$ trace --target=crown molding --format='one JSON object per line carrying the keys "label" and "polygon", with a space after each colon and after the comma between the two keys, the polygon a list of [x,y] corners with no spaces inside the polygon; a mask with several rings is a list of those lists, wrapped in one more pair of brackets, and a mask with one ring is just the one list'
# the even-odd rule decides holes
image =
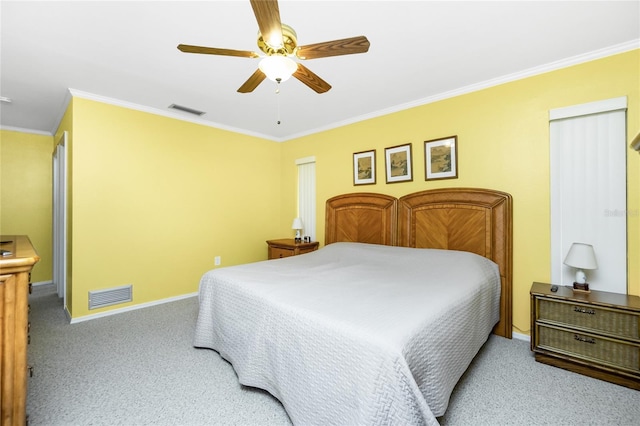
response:
{"label": "crown molding", "polygon": [[242,129],[210,121],[197,117],[190,117],[170,111],[158,108],[146,106],[134,103],[91,93],[75,89],[69,88],[70,97],[75,97],[85,99],[134,110],[192,123],[218,129],[274,141],[278,141],[271,136],[249,131]]}
{"label": "crown molding", "polygon": [[289,140],[356,123],[413,108],[429,104],[496,86],[573,66],[640,48],[640,38],[631,41],[575,56],[507,75],[438,94],[374,112],[338,122],[306,132],[288,136],[285,140]]}
{"label": "crown molding", "polygon": [[383,116],[463,95],[534,76],[622,53],[640,48],[640,39],[635,39],[627,42],[564,59],[485,81],[402,104],[326,125],[303,132],[278,138],[272,136],[233,127],[195,117],[189,117],[163,109],[145,106],[126,101],[107,97],[71,88],[65,100],[52,134],[57,130],[72,97],[76,97],[95,101],[192,123],[276,142],[283,142]]}
{"label": "crown molding", "polygon": [[53,133],[48,132],[44,131],[24,128],[9,126],[0,126],[0,130],[7,131],[13,131],[15,132],[31,134],[45,136],[53,136]]}

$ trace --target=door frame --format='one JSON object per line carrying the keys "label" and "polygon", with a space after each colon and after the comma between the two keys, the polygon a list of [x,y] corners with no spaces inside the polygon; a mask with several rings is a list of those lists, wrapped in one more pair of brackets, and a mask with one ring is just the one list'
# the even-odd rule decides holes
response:
{"label": "door frame", "polygon": [[58,297],[63,299],[63,308],[67,311],[67,290],[66,286],[67,276],[67,222],[68,218],[67,209],[67,193],[68,171],[67,167],[68,161],[67,151],[68,133],[66,130],[57,142],[53,155],[53,281],[56,286]]}

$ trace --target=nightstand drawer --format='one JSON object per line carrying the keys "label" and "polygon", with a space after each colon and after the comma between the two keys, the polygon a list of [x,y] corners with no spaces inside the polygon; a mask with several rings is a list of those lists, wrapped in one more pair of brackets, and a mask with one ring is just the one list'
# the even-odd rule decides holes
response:
{"label": "nightstand drawer", "polygon": [[304,254],[312,252],[316,250],[317,250],[317,245],[315,246],[307,247],[303,247],[299,249],[299,253],[297,254]]}
{"label": "nightstand drawer", "polygon": [[588,330],[610,334],[612,336],[636,340],[640,340],[640,315],[607,309],[586,304],[553,300],[539,299],[537,321],[551,322],[573,327],[577,327]]}
{"label": "nightstand drawer", "polygon": [[636,373],[640,371],[640,345],[621,341],[611,340],[587,333],[581,333],[543,325],[536,325],[537,345],[539,349],[562,353],[576,358],[580,358],[589,361],[596,361],[604,365],[609,365],[618,369],[628,370]]}
{"label": "nightstand drawer", "polygon": [[269,250],[269,258],[272,259],[282,258],[287,257],[294,256],[294,251],[290,249],[286,249],[275,247],[271,247]]}
{"label": "nightstand drawer", "polygon": [[277,240],[267,240],[268,248],[268,259],[275,259],[289,257],[309,253],[318,249],[319,243],[317,242],[297,242],[293,239],[281,239]]}

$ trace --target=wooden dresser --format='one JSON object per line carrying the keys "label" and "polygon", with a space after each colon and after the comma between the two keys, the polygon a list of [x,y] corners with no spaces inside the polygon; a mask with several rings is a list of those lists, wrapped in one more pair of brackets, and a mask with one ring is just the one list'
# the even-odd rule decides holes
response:
{"label": "wooden dresser", "polygon": [[4,426],[13,425],[24,425],[26,420],[27,360],[28,328],[28,296],[30,289],[30,273],[34,264],[39,261],[39,257],[33,247],[28,237],[23,235],[5,235],[0,237],[0,249],[9,251],[13,254],[6,256],[0,256],[0,338],[1,342],[0,359],[0,425]]}
{"label": "wooden dresser", "polygon": [[538,283],[534,282],[531,289],[531,350],[535,352],[535,360],[635,389],[640,390],[640,297],[592,290],[590,293],[574,292],[571,287],[558,286],[558,292],[552,292],[549,284]]}
{"label": "wooden dresser", "polygon": [[319,242],[295,243],[295,239],[279,239],[275,240],[267,240],[268,248],[268,260],[298,255],[308,253],[317,250],[319,245]]}

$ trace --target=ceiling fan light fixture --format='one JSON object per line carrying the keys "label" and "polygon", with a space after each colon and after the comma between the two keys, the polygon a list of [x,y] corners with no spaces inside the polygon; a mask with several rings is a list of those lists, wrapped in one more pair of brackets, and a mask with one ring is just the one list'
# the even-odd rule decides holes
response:
{"label": "ceiling fan light fixture", "polygon": [[297,63],[288,57],[280,55],[271,55],[273,56],[268,56],[262,59],[259,64],[259,69],[271,80],[275,82],[283,82],[289,79],[293,73],[297,70]]}
{"label": "ceiling fan light fixture", "polygon": [[274,49],[275,50],[281,49],[283,46],[283,42],[282,37],[272,36],[266,41],[266,42],[268,46]]}

